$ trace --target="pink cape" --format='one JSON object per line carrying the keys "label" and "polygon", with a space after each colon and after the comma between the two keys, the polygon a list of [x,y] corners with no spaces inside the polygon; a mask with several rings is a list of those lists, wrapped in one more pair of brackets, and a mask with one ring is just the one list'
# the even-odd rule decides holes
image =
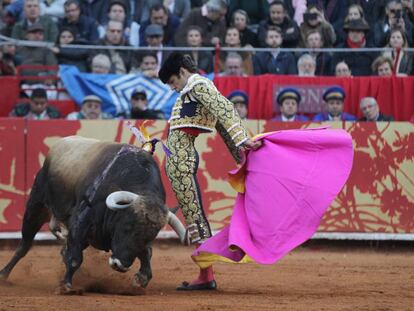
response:
{"label": "pink cape", "polygon": [[263,264],[273,264],[290,251],[310,238],[316,231],[321,219],[325,212],[344,185],[351,171],[353,158],[353,148],[351,136],[345,131],[323,128],[312,129],[279,131],[265,134],[257,138],[263,141],[263,146],[256,151],[249,152],[244,166],[245,172],[245,193],[238,193],[235,204],[230,225],[203,243],[192,255],[193,260],[201,267],[207,267],[216,261],[239,263],[252,261]]}

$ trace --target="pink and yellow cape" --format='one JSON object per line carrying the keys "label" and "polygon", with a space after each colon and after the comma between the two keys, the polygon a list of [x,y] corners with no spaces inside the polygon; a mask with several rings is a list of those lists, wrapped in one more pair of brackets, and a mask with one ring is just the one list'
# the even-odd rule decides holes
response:
{"label": "pink and yellow cape", "polygon": [[216,261],[235,263],[255,262],[262,264],[273,264],[290,251],[310,238],[316,231],[322,217],[327,209],[344,185],[351,171],[353,159],[353,149],[351,136],[344,130],[318,128],[314,129],[291,130],[272,132],[258,136],[256,140],[262,140],[263,146],[257,150],[248,153],[244,164],[238,170],[230,172],[230,183],[238,192],[230,224],[221,231],[203,243],[192,255],[193,260],[202,268],[208,267]]}

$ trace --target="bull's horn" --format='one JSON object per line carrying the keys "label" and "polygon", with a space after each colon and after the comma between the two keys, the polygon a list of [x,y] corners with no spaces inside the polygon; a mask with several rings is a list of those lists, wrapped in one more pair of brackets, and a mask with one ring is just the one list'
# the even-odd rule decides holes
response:
{"label": "bull's horn", "polygon": [[129,207],[133,204],[131,203],[137,199],[140,196],[136,194],[131,192],[125,191],[118,191],[110,194],[106,199],[106,204],[109,209],[114,210],[124,209]]}
{"label": "bull's horn", "polygon": [[186,244],[186,230],[182,223],[181,222],[177,217],[176,215],[169,211],[168,214],[168,224],[172,227],[179,237],[180,241],[182,244]]}

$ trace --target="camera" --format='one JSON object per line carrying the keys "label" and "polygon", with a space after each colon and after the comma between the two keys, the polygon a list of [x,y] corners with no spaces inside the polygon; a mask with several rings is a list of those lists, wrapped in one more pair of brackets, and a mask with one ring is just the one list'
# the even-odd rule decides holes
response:
{"label": "camera", "polygon": [[402,11],[401,10],[397,10],[397,12],[396,10],[394,14],[395,18],[397,18],[398,19],[402,17]]}
{"label": "camera", "polygon": [[316,20],[317,19],[318,15],[317,13],[304,13],[303,17],[305,21],[307,21]]}

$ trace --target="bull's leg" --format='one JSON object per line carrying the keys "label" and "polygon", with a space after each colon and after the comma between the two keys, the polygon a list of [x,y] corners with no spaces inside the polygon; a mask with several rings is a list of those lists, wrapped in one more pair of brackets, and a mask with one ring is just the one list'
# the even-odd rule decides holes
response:
{"label": "bull's leg", "polygon": [[0,279],[7,279],[12,270],[19,260],[25,256],[31,247],[35,236],[42,226],[42,225],[48,221],[50,217],[48,209],[44,204],[44,195],[42,183],[44,184],[43,171],[40,171],[36,177],[29,199],[26,205],[26,209],[23,220],[22,231],[22,238],[17,248],[13,257],[10,261],[0,272]]}
{"label": "bull's leg", "polygon": [[149,282],[152,278],[152,273],[150,261],[152,256],[152,248],[153,247],[149,246],[137,255],[139,259],[141,264],[139,272],[135,275],[134,283],[135,283],[144,288],[148,285]]}
{"label": "bull's leg", "polygon": [[86,241],[90,226],[91,207],[85,206],[81,207],[81,211],[71,224],[66,245],[61,253],[65,262],[66,272],[59,288],[59,293],[64,294],[82,294],[82,289],[76,289],[72,287],[72,281],[74,273],[76,272],[81,265],[83,260],[83,251],[88,245]]}

